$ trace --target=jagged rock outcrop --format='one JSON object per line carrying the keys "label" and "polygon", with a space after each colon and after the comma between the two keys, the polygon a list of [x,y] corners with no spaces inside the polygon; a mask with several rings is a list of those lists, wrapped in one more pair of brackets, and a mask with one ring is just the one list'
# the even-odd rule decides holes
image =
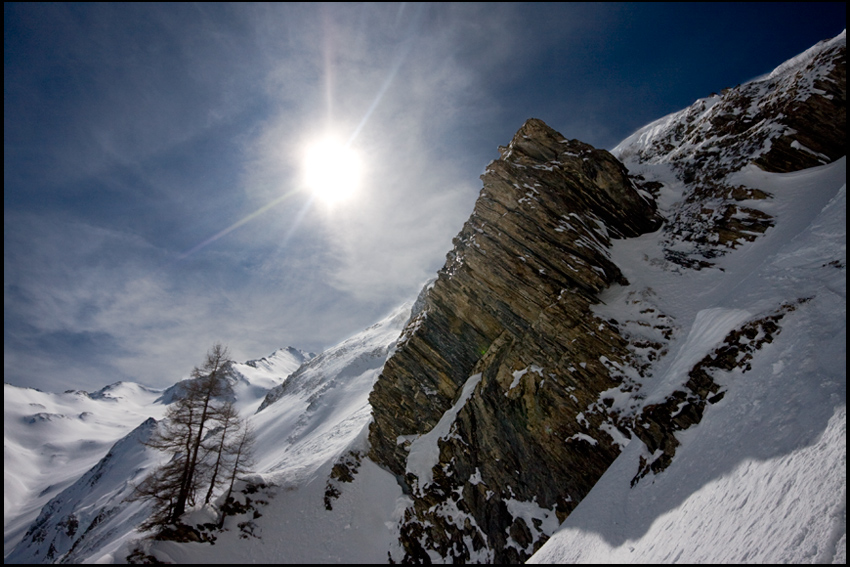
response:
{"label": "jagged rock outcrop", "polygon": [[651,197],[634,186],[622,164],[607,152],[564,137],[535,118],[527,121],[482,176],[484,189],[420,310],[412,319],[370,396],[374,419],[370,430],[371,458],[393,471],[415,499],[401,529],[408,560],[425,560],[430,552],[459,561],[517,562],[528,558],[586,493],[619,452],[619,433],[604,411],[587,412],[603,391],[619,386],[624,376],[618,372],[630,356],[627,340],[589,311],[599,292],[613,283],[626,281],[607,253],[611,238],[634,236],[659,228],[661,220]]}
{"label": "jagged rock outcrop", "polygon": [[756,352],[766,344],[772,343],[775,335],[781,331],[779,323],[787,313],[795,310],[799,304],[806,303],[809,298],[800,298],[796,302],[786,303],[775,311],[756,318],[729,332],[721,345],[690,368],[687,381],[682,389],[675,389],[663,403],[646,405],[635,418],[629,428],[645,445],[650,458],[640,457],[638,472],[631,482],[632,486],[649,473],[657,473],[665,469],[672,461],[679,443],[674,433],[687,429],[700,422],[707,405],[719,402],[725,394],[712,376],[717,371],[729,371],[739,368],[743,374],[752,368],[750,363]]}

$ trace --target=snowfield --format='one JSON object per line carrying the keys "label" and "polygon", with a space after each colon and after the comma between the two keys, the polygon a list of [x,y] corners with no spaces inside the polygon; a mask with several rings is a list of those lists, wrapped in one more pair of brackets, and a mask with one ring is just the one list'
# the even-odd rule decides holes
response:
{"label": "snowfield", "polygon": [[108,386],[93,394],[75,391],[56,394],[4,384],[4,556],[8,555],[38,515],[41,508],[95,465],[120,438],[129,433],[149,417],[160,418],[166,407],[154,402],[163,393],[134,383],[124,382]]}
{"label": "snowfield", "polygon": [[[775,196],[768,206],[778,222],[760,238],[718,261],[718,269],[700,271],[652,269],[663,264],[655,234],[616,243],[612,254],[635,289],[652,288],[664,313],[672,314],[677,322],[693,321],[666,358],[646,385],[646,404],[655,402],[683,382],[683,371],[711,350],[730,329],[749,317],[777,308],[783,301],[810,298],[782,320],[780,334],[757,353],[750,370],[715,374],[726,394],[721,402],[709,406],[700,424],[676,435],[682,444],[668,469],[630,486],[645,448],[638,440],[631,443],[530,563],[658,563],[685,562],[728,563],[846,563],[846,157],[834,163],[794,173],[771,175],[751,165],[734,176],[735,182],[767,191]],[[626,294],[623,288],[606,291],[600,311],[615,316]]]}

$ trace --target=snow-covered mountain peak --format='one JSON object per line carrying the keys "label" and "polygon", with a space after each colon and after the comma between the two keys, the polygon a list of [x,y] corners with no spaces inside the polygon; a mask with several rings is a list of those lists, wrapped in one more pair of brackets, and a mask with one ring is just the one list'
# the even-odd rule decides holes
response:
{"label": "snow-covered mountain peak", "polygon": [[379,370],[410,316],[411,304],[404,304],[380,321],[309,360],[297,369],[285,383],[278,385],[270,390],[257,411],[261,412],[288,393],[309,391],[324,384],[325,377],[343,374],[348,376],[368,368]]}
{"label": "snow-covered mountain peak", "polygon": [[795,71],[804,72],[823,53],[833,49],[843,47],[846,43],[846,29],[833,38],[824,40],[818,43],[802,53],[784,62],[775,68],[772,72],[767,75],[766,79],[774,79]]}
{"label": "snow-covered mountain peak", "polygon": [[5,559],[11,563],[82,562],[94,552],[99,556],[118,547],[124,538],[115,536],[118,531],[125,537],[150,513],[141,502],[127,502],[137,484],[149,473],[153,459],[152,452],[141,445],[149,439],[157,424],[155,419],[149,418],[116,442],[98,462],[71,485],[49,501],[25,533],[21,542]]}
{"label": "snow-covered mountain peak", "polygon": [[93,393],[88,396],[93,399],[112,400],[116,401],[129,399],[139,397],[143,399],[147,396],[160,394],[160,390],[156,390],[134,382],[120,381],[109,385]]}
{"label": "snow-covered mountain peak", "polygon": [[666,116],[638,130],[612,150],[628,167],[639,185],[654,194],[667,221],[663,229],[665,258],[673,267],[706,268],[716,265],[716,260],[746,242],[751,242],[775,225],[770,191],[737,182],[734,175],[752,164],[764,171],[784,173],[831,163],[846,154],[846,33],[835,38],[821,42],[804,53],[777,67],[772,73],[698,101],[686,109]]}
{"label": "snow-covered mountain peak", "polygon": [[166,407],[156,402],[162,392],[129,382],[118,382],[92,394],[76,391],[57,394],[4,384],[4,529],[5,553],[9,552],[39,513],[40,509],[99,461],[115,442],[150,417],[160,418]]}
{"label": "snow-covered mountain peak", "polygon": [[[790,157],[778,154],[790,152],[800,165],[812,166],[829,162],[843,155],[844,145],[843,107],[846,103],[846,35],[844,31],[836,37],[824,41],[779,66],[767,75],[699,100],[687,108],[661,118],[636,131],[613,149],[612,153],[628,165],[669,163],[673,165],[678,175],[687,183],[697,179],[716,179],[754,161],[768,171],[786,171],[783,161]],[[834,127],[832,132],[816,123],[825,121]],[[822,113],[833,110],[818,119],[812,113]]]}
{"label": "snow-covered mountain peak", "polygon": [[[182,381],[161,392],[128,382],[118,382],[91,394],[73,391],[57,395],[5,384],[5,556],[12,562],[89,561],[122,561],[134,548],[133,540],[143,537],[135,528],[149,514],[142,502],[124,503],[135,487],[163,456],[141,444],[181,389]],[[256,450],[257,464],[252,486],[291,487],[315,479],[321,500],[325,481],[336,459],[348,451],[364,453],[365,429],[370,417],[369,392],[410,313],[410,305],[402,305],[383,320],[317,356],[292,347],[277,350],[269,356],[244,363],[234,363],[229,378],[234,394],[234,407],[251,420],[257,433]],[[275,402],[254,415],[271,390]],[[62,464],[61,475],[55,467]]]}
{"label": "snow-covered mountain peak", "polygon": [[289,373],[305,362],[315,357],[317,353],[308,352],[290,346],[282,348],[276,350],[269,355],[259,359],[248,360],[243,364],[255,368],[261,368],[267,370],[272,370],[279,373],[293,366],[296,366]]}

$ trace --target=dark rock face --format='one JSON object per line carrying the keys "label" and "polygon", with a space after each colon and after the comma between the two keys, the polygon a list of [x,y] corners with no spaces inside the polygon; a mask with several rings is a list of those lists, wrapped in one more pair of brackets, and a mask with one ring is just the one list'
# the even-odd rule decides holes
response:
{"label": "dark rock face", "polygon": [[790,172],[831,162],[846,155],[846,50],[843,43],[831,46],[794,73],[795,80],[805,76],[810,76],[810,85],[802,85],[790,90],[789,94],[778,101],[772,111],[780,123],[786,126],[786,131],[772,142],[770,149],[755,161],[764,170],[774,172]]}
{"label": "dark rock face", "polygon": [[846,154],[846,43],[843,36],[819,43],[804,54],[785,63],[766,77],[728,89],[700,100],[690,107],[665,119],[669,123],[636,151],[638,161],[654,163],[664,162],[673,163],[685,182],[707,179],[717,180],[753,161],[767,172],[790,172],[831,162]]}
{"label": "dark rock face", "polygon": [[[631,357],[627,341],[612,327],[592,316],[589,308],[602,288],[625,279],[607,255],[611,237],[633,237],[660,227],[653,200],[636,189],[622,164],[605,151],[565,138],[538,120],[528,120],[483,175],[484,188],[420,312],[412,319],[370,396],[374,417],[370,432],[373,459],[396,473],[414,499],[401,532],[408,559],[426,559],[429,551],[459,561],[491,560],[512,562],[526,560],[583,497],[619,452],[616,429],[603,410],[588,412],[601,392],[619,385],[623,377],[618,371]],[[480,374],[480,381],[451,424],[451,433],[438,440],[439,457],[431,469],[433,481],[418,478],[407,463],[413,437],[430,432],[456,402],[467,379]]]}

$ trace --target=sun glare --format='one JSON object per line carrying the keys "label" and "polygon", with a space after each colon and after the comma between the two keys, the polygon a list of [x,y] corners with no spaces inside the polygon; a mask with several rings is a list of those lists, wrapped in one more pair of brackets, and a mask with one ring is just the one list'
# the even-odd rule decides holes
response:
{"label": "sun glare", "polygon": [[333,205],[348,200],[355,194],[358,187],[361,170],[361,161],[357,153],[345,144],[336,139],[329,137],[321,140],[309,146],[306,152],[304,165],[305,181],[307,186],[313,195],[328,205]]}

